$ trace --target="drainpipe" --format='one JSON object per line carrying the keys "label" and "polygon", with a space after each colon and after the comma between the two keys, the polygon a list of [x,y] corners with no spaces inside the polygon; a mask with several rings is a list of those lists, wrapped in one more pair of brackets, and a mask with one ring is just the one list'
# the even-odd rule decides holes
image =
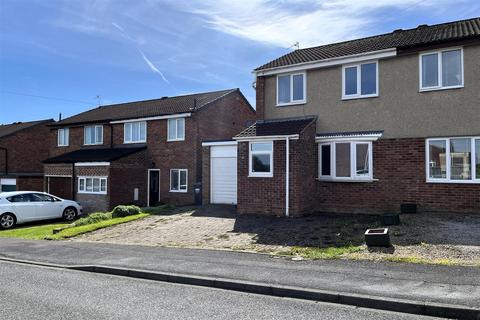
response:
{"label": "drainpipe", "polygon": [[75,183],[76,178],[75,173],[75,163],[72,163],[72,183],[71,187],[72,191],[72,200],[76,200]]}
{"label": "drainpipe", "polygon": [[285,171],[286,179],[285,177],[286,185],[286,189],[285,194],[286,192],[285,207],[285,216],[288,217],[289,217],[289,143],[290,137],[287,137],[285,141],[286,141],[286,173]]}
{"label": "drainpipe", "polygon": [[8,175],[8,149],[3,147],[0,147],[0,150],[4,150],[5,152],[5,175]]}

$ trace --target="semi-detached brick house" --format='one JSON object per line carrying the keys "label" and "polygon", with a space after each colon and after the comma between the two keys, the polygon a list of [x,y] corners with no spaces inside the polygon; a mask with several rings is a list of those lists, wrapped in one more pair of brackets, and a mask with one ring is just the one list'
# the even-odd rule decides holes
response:
{"label": "semi-detached brick house", "polygon": [[51,142],[50,158],[44,161],[46,191],[61,197],[72,198],[81,203],[86,211],[107,210],[119,204],[154,205],[161,202],[179,205],[185,205],[201,202],[201,194],[194,189],[201,190],[202,174],[201,141],[210,140],[228,139],[253,122],[256,116],[254,110],[238,89],[221,91],[210,92],[104,106],[96,108],[60,121],[51,126],[51,130],[55,133]]}
{"label": "semi-detached brick house", "polygon": [[480,18],[429,26],[425,25],[367,38],[293,51],[256,69],[256,107],[259,121],[234,138],[238,143],[238,213],[268,213],[278,215],[298,215],[314,211],[373,212],[398,212],[403,204],[416,204],[421,211],[480,212]]}
{"label": "semi-detached brick house", "polygon": [[47,125],[53,123],[52,119],[27,122],[19,122],[10,124],[0,125],[0,192],[7,191],[25,190],[32,191],[43,191],[43,167],[42,160],[48,157],[49,151],[49,145],[44,141],[49,141],[50,130]]}

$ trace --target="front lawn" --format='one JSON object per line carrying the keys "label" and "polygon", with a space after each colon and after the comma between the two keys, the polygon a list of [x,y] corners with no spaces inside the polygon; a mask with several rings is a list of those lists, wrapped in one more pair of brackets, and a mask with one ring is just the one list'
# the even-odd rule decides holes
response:
{"label": "front lawn", "polygon": [[[18,238],[36,240],[57,240],[66,239],[97,230],[141,219],[151,215],[161,213],[171,208],[167,206],[160,206],[162,207],[136,209],[140,213],[124,216],[117,216],[111,212],[101,213],[94,213],[86,217],[80,219],[70,224],[56,222],[43,225],[27,226],[20,226],[14,229],[0,231],[0,237],[9,238]],[[54,229],[62,229],[58,233],[54,234]],[[121,215],[126,214],[122,212]],[[115,214],[115,208],[113,212]]]}

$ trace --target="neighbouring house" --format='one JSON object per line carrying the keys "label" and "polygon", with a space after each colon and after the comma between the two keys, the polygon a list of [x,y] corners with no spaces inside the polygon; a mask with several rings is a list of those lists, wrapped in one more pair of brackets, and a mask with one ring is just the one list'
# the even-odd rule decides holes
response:
{"label": "neighbouring house", "polygon": [[10,124],[0,125],[0,192],[15,191],[43,191],[43,166],[42,161],[49,155],[49,145],[48,145],[50,130],[47,125],[53,123],[52,119],[27,122],[18,122]]}
{"label": "neighbouring house", "polygon": [[361,39],[296,50],[255,69],[257,122],[236,136],[231,146],[237,146],[238,170],[238,212],[294,216],[316,211],[382,213],[400,211],[402,204],[416,205],[419,211],[480,212],[480,18],[435,25],[421,25],[414,29],[396,30],[390,33]]}
{"label": "neighbouring house", "polygon": [[202,172],[202,150],[201,141],[229,139],[255,120],[255,112],[239,89],[232,89],[180,96],[102,106],[65,119],[52,125],[54,140],[50,142],[50,158],[44,161],[46,191],[64,198],[73,199],[81,203],[87,212],[97,210],[107,210],[119,204],[137,204],[143,206],[151,206],[161,203],[180,205],[201,204]]}

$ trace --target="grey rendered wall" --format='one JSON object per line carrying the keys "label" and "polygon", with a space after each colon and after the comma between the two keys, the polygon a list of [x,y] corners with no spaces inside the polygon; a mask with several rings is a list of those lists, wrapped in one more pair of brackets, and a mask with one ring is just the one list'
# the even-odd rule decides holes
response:
{"label": "grey rendered wall", "polygon": [[379,61],[379,97],[341,101],[342,80],[341,75],[341,66],[307,71],[307,103],[303,105],[276,107],[276,76],[266,77],[265,90],[265,118],[269,119],[310,115],[318,115],[317,132],[361,131],[366,130],[385,130],[383,138],[427,137],[439,136],[480,135],[480,45],[464,47],[464,88],[424,92],[419,92],[419,55],[414,54]]}

